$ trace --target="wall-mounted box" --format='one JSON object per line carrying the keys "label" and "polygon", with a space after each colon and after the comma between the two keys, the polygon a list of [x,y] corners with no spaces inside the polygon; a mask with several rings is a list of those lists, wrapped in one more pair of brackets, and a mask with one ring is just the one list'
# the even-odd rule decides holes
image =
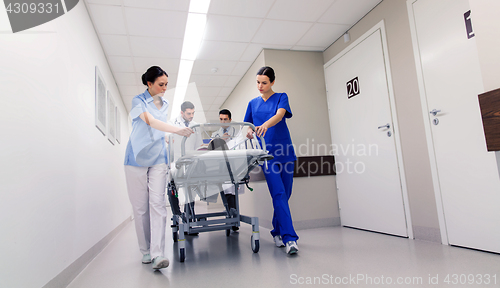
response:
{"label": "wall-mounted box", "polygon": [[484,130],[487,146],[488,151],[500,151],[500,89],[496,89],[479,95],[479,101]]}

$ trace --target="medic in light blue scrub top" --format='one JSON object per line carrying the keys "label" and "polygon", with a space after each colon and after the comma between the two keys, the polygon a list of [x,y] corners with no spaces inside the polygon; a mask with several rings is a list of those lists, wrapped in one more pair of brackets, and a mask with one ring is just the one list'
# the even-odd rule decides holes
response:
{"label": "medic in light blue scrub top", "polygon": [[[294,229],[288,202],[292,192],[294,165],[296,158],[289,131],[285,120],[292,117],[292,113],[289,105],[287,93],[275,93],[272,89],[275,79],[274,70],[270,67],[265,66],[260,69],[256,77],[257,87],[261,95],[253,99],[249,102],[245,116],[243,121],[253,123],[256,127],[256,132],[257,136],[263,136],[265,140],[267,149],[274,159],[268,162],[268,168],[263,170],[273,202],[274,211],[272,223],[274,229],[271,231],[276,247],[286,247],[287,254],[294,254],[298,252],[298,247],[296,242],[298,237]],[[247,138],[253,138],[251,129],[248,130]]]}
{"label": "medic in light blue scrub top", "polygon": [[165,132],[175,133],[179,135],[188,137],[194,132],[189,128],[180,128],[167,124],[168,101],[162,97],[167,89],[168,75],[164,70],[157,66],[152,66],[142,76],[142,82],[148,89],[133,98],[130,114],[132,121],[132,130],[126,151],[125,160],[125,172],[129,197],[133,208],[135,226],[139,244],[139,248],[143,256],[141,260],[143,264],[152,263],[152,268],[156,270],[168,267],[170,261],[164,257],[165,233],[167,214],[165,199],[166,177],[168,170],[167,164],[168,160],[165,151]]}

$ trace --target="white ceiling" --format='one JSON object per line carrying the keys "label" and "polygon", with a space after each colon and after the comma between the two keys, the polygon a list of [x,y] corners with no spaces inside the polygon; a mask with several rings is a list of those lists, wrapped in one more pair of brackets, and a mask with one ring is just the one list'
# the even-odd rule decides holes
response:
{"label": "white ceiling", "polygon": [[[197,114],[204,110],[207,120],[218,120],[218,112],[220,107],[259,54],[263,48],[310,51],[323,51],[372,9],[383,0],[211,0],[203,43],[193,67],[190,83],[195,83],[203,107],[196,107]],[[134,96],[144,91],[145,87],[140,80],[143,73],[152,65],[160,65],[169,75],[169,89],[175,88],[189,6],[189,0],[84,0],[89,12],[125,105],[129,109]],[[213,73],[212,68],[217,68],[217,72]]]}

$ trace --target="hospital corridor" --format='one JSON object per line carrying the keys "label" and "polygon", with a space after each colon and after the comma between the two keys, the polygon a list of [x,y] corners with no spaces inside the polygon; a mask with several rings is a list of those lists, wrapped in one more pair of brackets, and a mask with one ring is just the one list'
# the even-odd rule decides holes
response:
{"label": "hospital corridor", "polygon": [[[268,229],[262,228],[261,248],[259,253],[252,253],[249,240],[251,232],[250,228],[243,226],[238,233],[232,233],[228,238],[223,231],[206,233],[187,237],[188,252],[185,263],[180,263],[176,247],[171,238],[167,238],[166,248],[168,257],[172,262],[170,267],[153,273],[150,266],[139,263],[140,255],[136,248],[137,243],[133,225],[129,222],[110,244],[70,283],[68,287],[178,287],[182,286],[225,287],[294,287],[303,285],[361,287],[402,287],[406,286],[427,287],[440,287],[436,283],[446,286],[460,287],[459,283],[461,275],[482,275],[483,282],[487,283],[488,274],[492,277],[498,274],[498,255],[423,241],[409,241],[403,238],[348,228],[330,227],[300,230],[300,250],[298,257],[287,257],[284,249],[275,247]],[[489,285],[481,285],[494,287],[495,278],[491,278]]]}
{"label": "hospital corridor", "polygon": [[55,0],[25,1],[5,0],[0,9],[0,162],[0,288],[213,287],[500,287],[500,53],[500,0]]}

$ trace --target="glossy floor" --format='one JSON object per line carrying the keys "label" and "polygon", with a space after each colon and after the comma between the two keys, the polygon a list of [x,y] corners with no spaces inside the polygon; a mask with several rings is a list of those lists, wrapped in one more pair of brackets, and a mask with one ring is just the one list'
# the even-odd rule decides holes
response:
{"label": "glossy floor", "polygon": [[134,226],[131,221],[120,233],[86,268],[68,287],[74,288],[81,287],[124,287],[284,287],[307,286],[382,287],[500,287],[500,255],[496,254],[391,236],[348,228],[334,227],[298,231],[300,252],[294,256],[288,256],[283,248],[275,247],[268,229],[261,228],[260,253],[253,253],[250,244],[251,226],[244,223],[239,232],[226,236],[224,231],[216,231],[188,237],[185,263],[179,263],[177,244],[172,243],[171,230],[167,229],[166,255],[170,260],[170,267],[154,272],[150,265],[141,264],[141,255],[138,249]]}

